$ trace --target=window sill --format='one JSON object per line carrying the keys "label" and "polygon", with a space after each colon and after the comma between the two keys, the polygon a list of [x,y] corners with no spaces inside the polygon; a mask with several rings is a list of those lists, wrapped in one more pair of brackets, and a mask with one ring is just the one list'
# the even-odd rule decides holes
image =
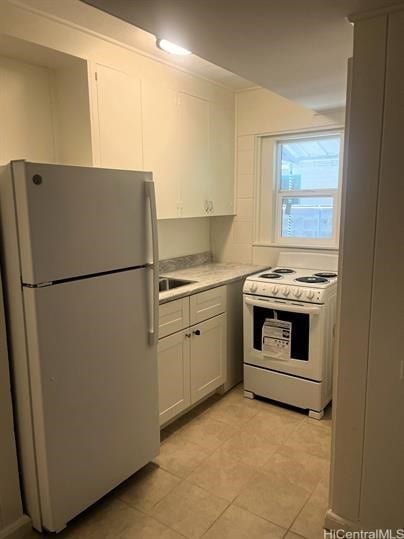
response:
{"label": "window sill", "polygon": [[298,249],[305,250],[309,249],[318,250],[337,251],[339,250],[338,246],[333,245],[327,246],[322,245],[304,244],[289,244],[272,242],[258,241],[252,243],[253,247],[267,247],[289,249]]}

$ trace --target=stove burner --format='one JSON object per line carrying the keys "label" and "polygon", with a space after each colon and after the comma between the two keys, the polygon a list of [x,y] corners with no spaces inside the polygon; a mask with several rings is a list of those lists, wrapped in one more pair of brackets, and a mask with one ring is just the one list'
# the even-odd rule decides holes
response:
{"label": "stove burner", "polygon": [[260,275],[261,278],[270,279],[278,279],[282,277],[282,275],[275,273],[267,273]]}
{"label": "stove burner", "polygon": [[317,284],[321,283],[325,283],[329,282],[326,278],[313,276],[308,276],[306,277],[300,277],[296,279],[296,281],[306,283]]}
{"label": "stove burner", "polygon": [[314,276],[319,277],[327,278],[328,279],[337,277],[337,273],[329,272],[318,272],[320,273],[315,273]]}
{"label": "stove burner", "polygon": [[287,268],[281,268],[273,270],[274,273],[283,274],[288,274],[295,273],[295,271],[291,269]]}

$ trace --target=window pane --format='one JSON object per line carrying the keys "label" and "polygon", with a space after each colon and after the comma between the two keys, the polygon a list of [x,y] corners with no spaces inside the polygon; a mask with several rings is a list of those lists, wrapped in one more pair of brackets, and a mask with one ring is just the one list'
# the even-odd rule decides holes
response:
{"label": "window pane", "polygon": [[281,190],[320,189],[336,189],[338,186],[339,170],[339,160],[341,141],[340,135],[333,135],[280,143],[281,163]]}
{"label": "window pane", "polygon": [[281,234],[283,238],[308,238],[331,239],[333,235],[333,197],[282,197],[282,227]]}

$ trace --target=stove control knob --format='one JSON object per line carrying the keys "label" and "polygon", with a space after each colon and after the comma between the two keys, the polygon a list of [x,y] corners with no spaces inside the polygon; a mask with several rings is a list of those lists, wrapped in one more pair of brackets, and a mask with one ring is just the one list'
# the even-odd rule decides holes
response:
{"label": "stove control knob", "polygon": [[289,295],[290,291],[286,286],[283,290],[283,294],[287,297]]}
{"label": "stove control knob", "polygon": [[272,290],[273,294],[276,294],[274,295],[278,294],[279,290],[279,287],[275,285]]}
{"label": "stove control knob", "polygon": [[297,298],[301,297],[302,293],[303,292],[299,289],[296,289],[295,291],[295,295]]}
{"label": "stove control knob", "polygon": [[314,298],[314,294],[313,290],[309,290],[307,293],[307,295],[308,299],[312,299]]}
{"label": "stove control knob", "polygon": [[257,288],[257,284],[253,283],[252,283],[250,287],[250,291],[253,293],[255,293],[256,292],[258,287]]}

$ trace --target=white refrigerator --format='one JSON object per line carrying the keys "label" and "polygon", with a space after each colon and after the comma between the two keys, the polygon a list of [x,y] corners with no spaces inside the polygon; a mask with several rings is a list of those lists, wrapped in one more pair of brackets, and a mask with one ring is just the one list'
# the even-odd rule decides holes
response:
{"label": "white refrigerator", "polygon": [[159,451],[158,388],[156,347],[158,320],[158,261],[156,213],[153,182],[151,173],[13,161],[0,169],[1,253],[4,271],[8,335],[14,384],[19,458],[25,508],[37,530],[60,531],[74,517],[155,457]]}

